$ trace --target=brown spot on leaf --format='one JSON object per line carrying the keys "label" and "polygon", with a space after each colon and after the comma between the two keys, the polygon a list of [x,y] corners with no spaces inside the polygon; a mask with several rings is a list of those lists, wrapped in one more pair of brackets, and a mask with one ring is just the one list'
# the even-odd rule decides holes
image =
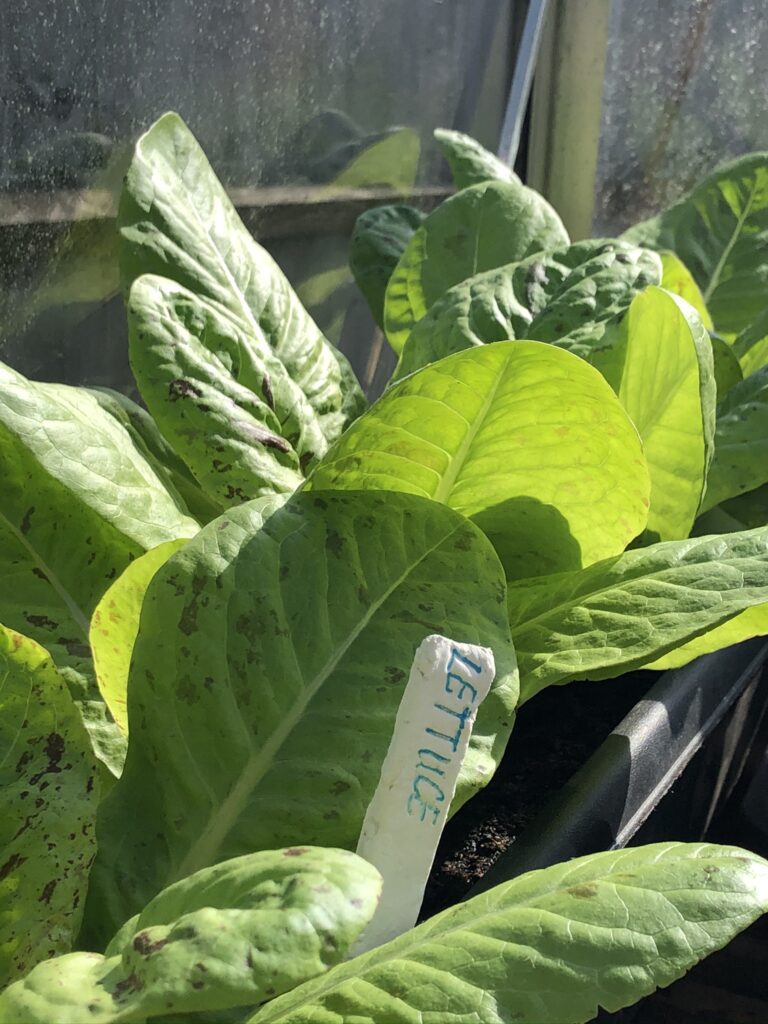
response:
{"label": "brown spot on leaf", "polygon": [[125,995],[141,991],[144,987],[144,982],[134,973],[116,984],[114,990],[114,998],[118,1000]]}
{"label": "brown spot on leaf", "polygon": [[596,885],[592,883],[585,883],[567,888],[566,892],[578,898],[591,898],[597,895],[598,890]]}
{"label": "brown spot on leaf", "polygon": [[301,856],[309,852],[308,848],[296,847],[287,848],[283,851],[283,855],[287,857],[294,857]]}
{"label": "brown spot on leaf", "polygon": [[38,900],[38,902],[50,904],[51,895],[52,896],[57,884],[57,880],[54,879],[47,882],[44,887]]}
{"label": "brown spot on leaf", "polygon": [[134,950],[143,956],[149,956],[158,951],[168,944],[169,939],[161,939],[153,942],[147,932],[140,932],[134,938],[132,945]]}
{"label": "brown spot on leaf", "polygon": [[26,615],[25,618],[31,624],[39,628],[57,629],[58,623],[52,620],[46,615]]}
{"label": "brown spot on leaf", "polygon": [[27,534],[30,528],[31,517],[35,511],[35,507],[31,506],[26,511],[20,523],[20,532],[23,534]]}
{"label": "brown spot on leaf", "polygon": [[180,399],[184,399],[192,395],[198,397],[202,397],[202,390],[189,381],[180,378],[170,381],[168,387],[168,394],[170,401],[174,402]]}
{"label": "brown spot on leaf", "polygon": [[23,864],[27,858],[23,857],[16,853],[14,853],[0,868],[0,881],[4,880],[12,871]]}

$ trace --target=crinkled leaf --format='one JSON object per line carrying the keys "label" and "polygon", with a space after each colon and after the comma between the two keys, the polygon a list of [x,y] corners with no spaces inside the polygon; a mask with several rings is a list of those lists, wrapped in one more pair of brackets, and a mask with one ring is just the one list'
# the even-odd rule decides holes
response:
{"label": "crinkled leaf", "polygon": [[384,489],[421,495],[446,504],[472,518],[491,539],[510,579],[580,567],[620,551],[644,528],[650,483],[637,432],[606,383],[586,362],[551,346],[533,342],[507,342],[458,353],[422,369],[394,386],[341,438],[315,470],[307,486],[316,489]]}
{"label": "crinkled leaf", "polygon": [[686,302],[660,288],[651,287],[633,300],[626,317],[607,334],[589,360],[600,369],[616,392],[640,434],[651,475],[651,500],[647,528],[649,540],[678,540],[688,536],[698,511],[712,458],[715,423],[716,390],[711,342],[699,317]]}
{"label": "crinkled leaf", "polygon": [[547,686],[582,679],[604,679],[641,667],[753,606],[768,601],[768,526],[750,531],[667,542],[628,552],[579,571],[509,584],[508,599],[511,626],[521,674],[521,700],[526,700]]}
{"label": "crinkled leaf", "polygon": [[64,682],[57,672],[47,652],[34,641],[0,625],[0,989],[49,957],[68,952],[78,931],[92,858],[95,854],[96,767],[89,740]]}
{"label": "crinkled leaf", "polygon": [[217,1010],[257,1004],[288,990],[338,964],[374,913],[381,887],[377,870],[348,851],[302,847],[244,855],[198,872],[163,891],[114,938],[106,957],[91,953],[76,953],[46,962],[0,995],[0,1023],[7,1024],[23,1019],[28,1024],[80,1024],[85,1020],[97,1024],[144,1020],[147,1016]]}
{"label": "crinkled leaf", "polygon": [[133,558],[167,540],[195,535],[199,525],[185,514],[153,466],[135,445],[128,431],[99,405],[95,397],[83,389],[29,381],[11,369],[0,365],[0,572],[4,580],[0,598],[0,621],[46,646],[67,681],[91,735],[98,755],[117,774],[125,747],[106,711],[95,684],[88,645],[88,622],[101,595]]}
{"label": "crinkled leaf", "polygon": [[545,249],[554,249],[569,243],[568,236],[557,214],[539,194],[519,184],[491,180],[475,185],[449,198],[430,214],[410,240],[388,283],[384,306],[384,324],[387,337],[395,351],[400,352],[414,325],[449,288],[479,273],[519,260]]}
{"label": "crinkled leaf", "polygon": [[689,270],[683,262],[675,253],[668,250],[663,250],[658,254],[662,265],[662,278],[660,283],[663,288],[683,298],[696,310],[705,326],[709,331],[713,331],[714,326],[700,289]]}
{"label": "crinkled leaf", "polygon": [[582,1024],[593,1019],[601,1007],[615,1012],[675,980],[702,958],[720,948],[768,909],[768,863],[738,848],[698,844],[662,843],[644,847],[596,854],[523,875],[440,914],[389,943],[340,966],[259,1009],[248,1024],[414,1024],[508,1024],[513,1021],[541,1024]]}
{"label": "crinkled leaf", "polygon": [[477,345],[517,338],[553,342],[586,357],[604,332],[607,321],[628,307],[633,297],[649,285],[661,281],[661,268],[657,254],[614,241],[592,240],[576,243],[558,251],[537,254],[520,262],[475,275],[448,290],[413,328],[401,355],[396,376],[401,377],[446,355]]}
{"label": "crinkled leaf", "polygon": [[300,493],[263,520],[258,503],[243,505],[212,522],[158,571],[145,596],[128,685],[130,741],[125,773],[102,805],[99,826],[100,853],[92,875],[89,907],[91,936],[117,926],[165,885],[205,866],[244,852],[300,842],[355,848],[367,804],[374,791],[415,650],[433,632],[492,647],[497,664],[497,681],[480,709],[457,790],[456,807],[490,778],[510,731],[517,694],[517,677],[505,611],[503,571],[491,546],[479,530],[453,511],[412,495],[356,493]]}
{"label": "crinkled leaf", "polygon": [[141,608],[147,587],[158,570],[187,541],[177,540],[160,545],[141,556],[130,564],[104,594],[95,609],[90,624],[89,639],[99,691],[117,725],[127,735],[128,729],[126,694],[131,655],[138,630]]}
{"label": "crinkled leaf", "polygon": [[733,343],[733,349],[739,360],[745,378],[768,364],[768,307],[762,313],[737,336]]}
{"label": "crinkled leaf", "polygon": [[139,139],[126,180],[119,210],[121,272],[127,292],[137,277],[148,273],[170,278],[202,298],[213,301],[229,315],[243,336],[259,349],[266,340],[320,418],[325,438],[335,439],[348,421],[361,411],[365,402],[346,358],[329,344],[307,313],[277,264],[247,231],[193,135],[177,114],[165,114]]}
{"label": "crinkled leaf", "polygon": [[673,250],[689,269],[700,289],[717,331],[724,334],[736,334],[748,326],[764,308],[768,286],[768,153],[754,153],[735,160],[718,168],[681,201],[658,216],[635,226],[621,237],[635,244]]}
{"label": "crinkled leaf", "polygon": [[768,365],[732,388],[718,407],[715,440],[715,454],[709,473],[706,490],[702,504],[703,512],[728,499],[753,490],[768,482]]}
{"label": "crinkled leaf", "polygon": [[662,671],[684,666],[700,656],[717,651],[752,638],[768,634],[768,604],[759,604],[749,608],[713,629],[671,650],[667,654],[642,667],[649,669]]}
{"label": "crinkled leaf", "polygon": [[384,298],[387,284],[411,237],[424,220],[424,214],[412,207],[404,205],[387,205],[368,210],[357,219],[350,243],[349,258],[350,268],[357,284],[368,303],[376,323],[383,328]]}
{"label": "crinkled leaf", "polygon": [[147,275],[138,279],[131,288],[128,304],[131,365],[144,398],[162,433],[173,445],[205,492],[222,507],[269,494],[293,492],[303,479],[302,468],[327,449],[319,420],[300,390],[267,346],[251,343],[223,309],[167,279]]}
{"label": "crinkled leaf", "polygon": [[743,380],[743,375],[741,367],[732,345],[728,344],[723,338],[711,332],[710,339],[712,350],[717,397],[719,402],[733,386]]}
{"label": "crinkled leaf", "polygon": [[471,137],[458,131],[438,128],[434,132],[434,137],[448,162],[455,187],[459,190],[490,180],[497,180],[520,184],[520,179],[509,166]]}

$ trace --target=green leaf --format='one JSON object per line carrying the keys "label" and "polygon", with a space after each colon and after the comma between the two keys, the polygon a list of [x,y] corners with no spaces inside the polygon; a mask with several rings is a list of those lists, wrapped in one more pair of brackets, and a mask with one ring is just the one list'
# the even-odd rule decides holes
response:
{"label": "green leaf", "polygon": [[660,282],[661,270],[657,254],[613,241],[591,240],[576,243],[558,251],[537,254],[522,261],[475,275],[448,290],[414,327],[404,347],[396,373],[398,378],[454,352],[482,344],[518,338],[552,342],[586,357],[604,332],[607,322],[628,307],[633,297],[649,285]]}
{"label": "green leaf", "polygon": [[95,387],[87,389],[96,399],[104,410],[114,417],[128,432],[137,448],[164,481],[170,493],[178,495],[181,502],[198,522],[204,524],[222,512],[221,508],[202,491],[188,468],[162,435],[150,414],[142,407],[123,394],[108,388]]}
{"label": "green leaf", "polygon": [[521,185],[508,182],[491,181],[475,185],[449,198],[430,214],[410,240],[389,281],[384,302],[384,326],[390,344],[399,353],[415,324],[448,289],[474,275],[524,258],[544,249],[553,249],[568,244],[568,236],[557,214],[539,194]]}
{"label": "green leaf", "polygon": [[760,487],[728,500],[703,515],[697,521],[696,530],[699,535],[706,531],[700,528],[711,520],[714,515],[720,513],[723,517],[723,523],[727,519],[732,525],[707,532],[734,532],[738,530],[753,528],[768,524],[768,483]]}
{"label": "green leaf", "polygon": [[248,1024],[349,1024],[352,1020],[373,1024],[477,1024],[505,1024],[516,1021],[544,1024],[582,1024],[593,1019],[601,1006],[612,1013],[671,983],[706,955],[720,948],[768,909],[768,866],[761,858],[736,848],[699,844],[661,843],[655,845],[592,855],[523,875],[441,913],[397,939],[344,964],[259,1009]]}
{"label": "green leaf", "polygon": [[77,953],[46,961],[0,996],[0,1024],[23,1020],[29,1024],[81,1024],[85,1019],[94,1024],[144,1020],[148,1016],[218,1010],[253,1005],[284,992],[338,964],[372,916],[382,888],[377,870],[349,851],[302,847],[244,855],[198,872],[161,892],[115,936],[105,957],[95,953]]}
{"label": "green leaf", "polygon": [[96,607],[90,623],[89,638],[99,690],[113,718],[124,734],[128,734],[128,725],[126,695],[131,656],[138,631],[142,604],[147,587],[160,567],[185,544],[186,540],[168,541],[149,551],[131,563],[105,593]]}
{"label": "green leaf", "polygon": [[732,388],[723,401],[718,405],[714,457],[707,481],[706,493],[702,502],[702,511],[706,511],[728,499],[755,489],[768,482],[768,365]]}
{"label": "green leaf", "polygon": [[591,366],[567,352],[536,342],[510,342],[474,348],[435,363],[399,382],[345,433],[315,470],[307,485],[314,489],[387,489],[421,495],[445,504],[470,517],[485,531],[498,551],[509,578],[519,578],[577,568],[623,550],[646,524],[649,480],[637,432],[607,384]]}
{"label": "green leaf", "polygon": [[719,402],[728,393],[733,386],[743,380],[743,373],[738,359],[732,346],[718,335],[711,333],[710,338],[712,350],[717,397]]}
{"label": "green leaf", "polygon": [[663,288],[684,299],[696,310],[705,326],[710,332],[715,328],[699,288],[691,273],[681,259],[669,250],[662,250],[659,254],[662,266],[662,278],[660,283]]}
{"label": "green leaf", "polygon": [[768,307],[761,314],[738,335],[733,344],[733,349],[738,358],[745,378],[768,364]]}
{"label": "green leaf", "polygon": [[735,160],[718,168],[681,201],[657,217],[637,225],[624,234],[623,238],[635,244],[673,250],[689,269],[700,289],[717,331],[724,334],[736,334],[748,326],[764,308],[768,279],[768,153],[754,153]]}
{"label": "green leaf", "polygon": [[649,669],[663,671],[684,666],[700,656],[717,651],[757,636],[768,635],[768,603],[756,605],[747,609],[713,629],[673,649],[667,654],[642,667]]}
{"label": "green leaf", "polygon": [[228,856],[300,842],[355,848],[366,807],[375,788],[416,647],[432,632],[493,648],[498,678],[480,710],[457,790],[456,807],[490,779],[510,731],[517,698],[517,676],[505,610],[503,573],[493,549],[479,530],[453,511],[408,494],[299,494],[270,515],[257,503],[241,506],[211,523],[160,569],[146,591],[127,692],[131,736],[125,772],[100,808],[99,857],[93,871],[88,911],[91,937],[120,924],[165,885]]}
{"label": "green leaf", "polygon": [[424,214],[412,207],[404,205],[387,205],[368,210],[357,219],[350,243],[349,262],[354,279],[369,305],[375,321],[383,328],[384,298],[387,284],[410,239],[424,219]]}
{"label": "green leaf", "polygon": [[86,733],[66,687],[46,651],[30,639],[0,625],[0,989],[45,959],[70,950],[82,913],[90,864],[96,850],[94,827],[98,789],[95,778],[96,766]]}
{"label": "green leaf", "polygon": [[126,180],[119,211],[121,270],[126,291],[142,274],[154,274],[172,279],[201,298],[217,304],[255,347],[267,342],[304,394],[320,419],[325,437],[332,440],[364,406],[364,400],[346,358],[329,344],[306,312],[279,267],[248,233],[193,135],[176,113],[165,114],[139,139]]}
{"label": "green leaf", "polygon": [[407,196],[412,191],[417,174],[422,142],[418,133],[409,127],[390,131],[383,137],[377,137],[358,152],[347,166],[337,174],[329,185],[329,191],[337,189],[355,189],[381,187],[389,188],[403,196]]}
{"label": "green leaf", "polygon": [[521,703],[546,686],[582,679],[602,680],[643,666],[753,606],[768,601],[768,526],[750,531],[667,542],[627,552],[583,570],[510,584],[508,595],[511,628],[521,674]]}
{"label": "green leaf", "polygon": [[436,129],[433,136],[441,149],[449,165],[454,185],[459,190],[490,180],[498,180],[520,185],[520,179],[508,165],[483,147],[473,138],[461,132],[445,129]]}
{"label": "green leaf", "polygon": [[92,612],[105,590],[135,557],[167,540],[195,535],[199,527],[182,509],[154,468],[135,445],[128,431],[100,406],[96,398],[84,389],[29,381],[9,368],[0,365],[0,570],[4,584],[0,593],[0,621],[46,646],[65,678],[91,734],[98,756],[118,774],[125,747],[96,689],[88,645],[88,626]]}
{"label": "green leaf", "polygon": [[302,469],[327,449],[319,421],[306,398],[265,344],[253,344],[220,307],[167,279],[148,275],[138,279],[131,288],[128,304],[131,365],[144,398],[162,433],[172,444],[203,489],[222,508],[269,493],[291,493],[303,480]]}
{"label": "green leaf", "polygon": [[688,537],[699,508],[713,452],[716,397],[712,350],[707,332],[694,310],[684,300],[653,286],[634,299],[625,318],[607,334],[601,346],[595,349],[590,361],[605,375],[641,435],[651,477],[651,500],[647,528],[649,539],[673,540]]}

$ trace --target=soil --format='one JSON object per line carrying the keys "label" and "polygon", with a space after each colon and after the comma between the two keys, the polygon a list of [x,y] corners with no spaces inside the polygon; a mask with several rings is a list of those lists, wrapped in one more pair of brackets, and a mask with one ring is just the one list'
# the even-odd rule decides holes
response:
{"label": "soil", "polygon": [[655,672],[634,672],[608,682],[577,682],[564,687],[552,687],[535,696],[520,709],[509,744],[501,764],[489,785],[465,805],[446,825],[426,890],[420,918],[424,919],[459,901],[522,832],[530,821],[557,792],[659,678]]}

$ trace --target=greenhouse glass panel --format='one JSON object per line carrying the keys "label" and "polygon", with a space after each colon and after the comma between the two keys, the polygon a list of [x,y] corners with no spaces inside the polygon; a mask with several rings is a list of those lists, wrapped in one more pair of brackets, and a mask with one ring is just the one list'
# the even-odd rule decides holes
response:
{"label": "greenhouse glass panel", "polygon": [[610,18],[596,182],[594,234],[612,234],[676,201],[717,164],[750,151],[768,148],[768,107],[763,100],[768,93],[768,22],[764,0],[674,0],[614,0]]}
{"label": "greenhouse glass panel", "polygon": [[323,329],[348,353],[365,379],[373,328],[355,291],[346,264],[349,233],[356,217],[365,207],[400,196],[428,207],[447,180],[430,134],[439,125],[466,130],[496,148],[522,5],[509,0],[436,0],[373,2],[369,0],[88,0],[53,4],[46,0],[4,0],[0,14],[0,322],[1,357],[32,377],[129,387],[124,321],[115,258],[114,207],[132,140],[162,112],[175,108],[193,129],[251,229],[278,259]]}

